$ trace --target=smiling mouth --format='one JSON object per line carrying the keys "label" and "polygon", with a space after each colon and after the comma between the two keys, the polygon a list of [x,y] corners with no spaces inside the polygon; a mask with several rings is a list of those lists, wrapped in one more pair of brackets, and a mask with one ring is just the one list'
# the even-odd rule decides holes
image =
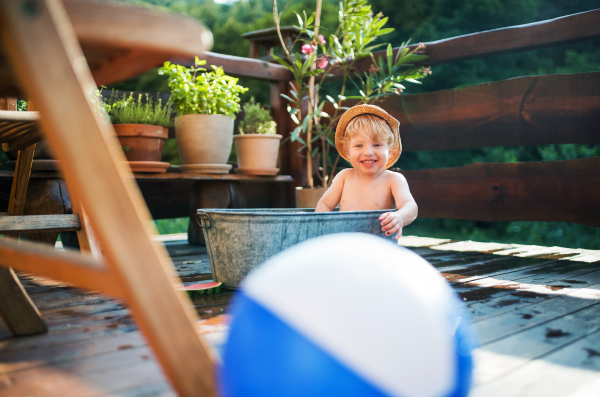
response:
{"label": "smiling mouth", "polygon": [[376,160],[365,160],[361,161],[361,163],[366,164],[372,164],[378,161]]}

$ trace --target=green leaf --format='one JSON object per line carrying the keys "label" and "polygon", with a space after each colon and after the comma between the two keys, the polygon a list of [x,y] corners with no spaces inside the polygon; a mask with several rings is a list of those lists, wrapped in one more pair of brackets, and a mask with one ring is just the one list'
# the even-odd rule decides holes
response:
{"label": "green leaf", "polygon": [[310,119],[309,117],[305,117],[302,123],[302,131],[305,132],[307,131],[309,119]]}
{"label": "green leaf", "polygon": [[279,57],[273,54],[272,56],[274,60],[275,60],[280,64],[285,67],[289,70],[294,73],[295,71],[293,67],[286,61]]}
{"label": "green leaf", "polygon": [[392,62],[393,55],[393,51],[391,43],[389,43],[387,49],[387,55],[388,71],[390,75],[392,72],[392,66],[393,60]]}
{"label": "green leaf", "polygon": [[394,31],[396,29],[392,28],[385,28],[387,29],[382,29],[377,32],[377,36],[380,36],[388,34]]}
{"label": "green leaf", "polygon": [[281,96],[289,101],[293,103],[295,103],[297,102],[288,96],[284,94],[280,94],[280,96]]}
{"label": "green leaf", "polygon": [[301,130],[301,126],[298,126],[293,130],[291,134],[291,138],[292,142],[298,140]]}
{"label": "green leaf", "polygon": [[316,157],[317,154],[320,148],[318,146],[314,148],[311,154],[312,159],[313,158]]}
{"label": "green leaf", "polygon": [[294,114],[290,114],[291,119],[293,120],[295,124],[299,125],[300,123],[296,115]]}
{"label": "green leaf", "polygon": [[298,19],[300,28],[303,29],[304,27],[304,23],[301,16],[297,13],[295,13]]}

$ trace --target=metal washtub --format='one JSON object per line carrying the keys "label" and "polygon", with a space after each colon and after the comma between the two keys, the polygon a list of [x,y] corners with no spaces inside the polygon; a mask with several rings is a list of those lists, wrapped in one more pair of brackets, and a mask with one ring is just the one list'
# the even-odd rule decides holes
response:
{"label": "metal washtub", "polygon": [[380,225],[379,216],[386,211],[359,211],[314,213],[314,209],[198,209],[197,214],[198,223],[203,229],[213,277],[215,281],[222,282],[226,288],[234,289],[238,287],[242,280],[248,273],[267,259],[293,245],[308,239],[328,234],[346,232],[362,232],[376,235],[393,242],[394,236],[385,236]]}

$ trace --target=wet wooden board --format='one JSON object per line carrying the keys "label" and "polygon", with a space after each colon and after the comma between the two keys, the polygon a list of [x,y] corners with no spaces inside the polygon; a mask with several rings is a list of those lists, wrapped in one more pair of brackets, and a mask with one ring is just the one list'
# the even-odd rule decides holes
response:
{"label": "wet wooden board", "polygon": [[[557,395],[554,390],[578,393],[580,397],[600,394],[600,352],[600,315],[600,263],[571,260],[575,257],[600,258],[598,251],[517,245],[455,241],[405,236],[401,241],[427,260],[443,274],[464,301],[478,331],[480,346],[473,354],[476,360],[474,396],[533,395]],[[164,377],[126,308],[120,302],[95,293],[82,291],[52,280],[21,273],[20,278],[40,310],[49,327],[47,335],[14,339],[0,323],[0,394],[64,396],[175,396],[174,392]],[[198,328],[218,355],[224,343],[229,321],[227,313],[234,291],[224,291],[216,295],[196,297],[192,301],[201,319]],[[161,237],[160,243],[168,248],[183,285],[211,280],[210,263],[205,248],[186,244],[185,235]],[[548,389],[546,383],[549,375],[555,388]]]}

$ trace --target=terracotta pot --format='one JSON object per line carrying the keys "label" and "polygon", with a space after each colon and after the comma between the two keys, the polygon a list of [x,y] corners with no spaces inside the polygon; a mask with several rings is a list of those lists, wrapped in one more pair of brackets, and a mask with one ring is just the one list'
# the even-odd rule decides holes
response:
{"label": "terracotta pot", "polygon": [[327,189],[323,187],[313,188],[304,188],[296,187],[296,208],[315,208],[318,202],[323,195]]}
{"label": "terracotta pot", "polygon": [[276,134],[245,134],[243,135],[234,135],[234,139],[238,164],[238,169],[275,169],[277,166],[277,161],[280,142],[283,136]]}
{"label": "terracotta pot", "polygon": [[167,128],[152,125],[140,124],[115,124],[113,126],[128,161],[151,161],[160,162],[164,144],[168,136],[168,132]]}
{"label": "terracotta pot", "polygon": [[226,164],[232,149],[234,121],[233,117],[222,115],[192,114],[194,115],[185,115],[177,117],[175,129],[179,153],[184,164]]}

